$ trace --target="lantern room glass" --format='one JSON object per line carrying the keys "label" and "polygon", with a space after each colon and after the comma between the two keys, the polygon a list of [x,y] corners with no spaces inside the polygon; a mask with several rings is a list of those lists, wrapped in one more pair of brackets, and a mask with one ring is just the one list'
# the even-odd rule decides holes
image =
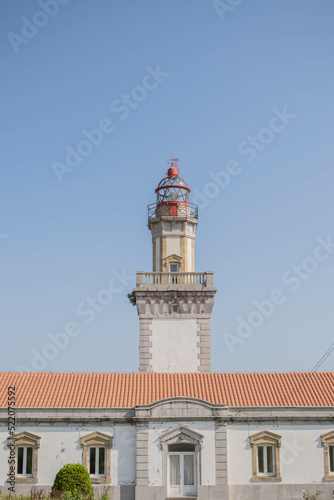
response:
{"label": "lantern room glass", "polygon": [[189,195],[189,189],[185,181],[181,177],[177,176],[167,176],[160,182],[156,190],[157,196],[157,200],[156,200],[158,204],[172,202],[187,203]]}

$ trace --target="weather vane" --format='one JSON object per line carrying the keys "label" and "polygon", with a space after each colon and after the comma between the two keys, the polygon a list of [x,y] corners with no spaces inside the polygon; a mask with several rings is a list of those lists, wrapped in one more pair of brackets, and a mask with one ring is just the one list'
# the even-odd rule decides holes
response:
{"label": "weather vane", "polygon": [[171,168],[175,168],[177,171],[177,176],[179,173],[179,168],[177,164],[177,162],[180,160],[177,158],[171,157],[171,159],[170,160],[166,160],[166,161],[170,166]]}

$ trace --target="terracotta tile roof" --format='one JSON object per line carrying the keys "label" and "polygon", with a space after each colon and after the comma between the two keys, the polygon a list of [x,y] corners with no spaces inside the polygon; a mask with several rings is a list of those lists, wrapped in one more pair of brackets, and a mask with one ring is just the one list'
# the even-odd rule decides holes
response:
{"label": "terracotta tile roof", "polygon": [[7,407],[7,388],[14,385],[16,389],[16,406],[28,408],[36,407],[47,408],[81,408],[96,407],[100,408],[133,407],[139,404],[147,404],[157,400],[176,396],[195,397],[214,403],[237,407],[242,406],[334,406],[334,372],[310,373],[207,373],[199,374],[181,373],[175,374],[155,373],[25,373],[0,372],[0,407]]}

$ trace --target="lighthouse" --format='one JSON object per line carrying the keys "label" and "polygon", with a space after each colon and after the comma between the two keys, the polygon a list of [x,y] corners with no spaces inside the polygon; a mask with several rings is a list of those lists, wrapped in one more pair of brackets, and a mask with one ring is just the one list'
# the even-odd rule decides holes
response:
{"label": "lighthouse", "polygon": [[193,272],[195,254],[194,249],[195,233],[198,222],[198,206],[189,204],[189,196],[190,190],[186,182],[179,175],[179,170],[177,164],[177,159],[172,158],[170,167],[166,176],[160,182],[155,190],[156,196],[156,202],[148,206],[148,226],[152,234],[153,258],[153,272]]}
{"label": "lighthouse", "polygon": [[172,157],[166,176],[159,183],[155,191],[156,202],[148,206],[148,227],[152,235],[152,272],[137,272],[137,280],[134,292],[139,319],[140,330],[139,339],[139,372],[166,372],[170,373],[185,372],[211,372],[211,316],[216,290],[213,284],[213,271],[199,272],[195,271],[195,234],[198,223],[198,207],[190,202],[190,187],[179,174],[178,159]]}

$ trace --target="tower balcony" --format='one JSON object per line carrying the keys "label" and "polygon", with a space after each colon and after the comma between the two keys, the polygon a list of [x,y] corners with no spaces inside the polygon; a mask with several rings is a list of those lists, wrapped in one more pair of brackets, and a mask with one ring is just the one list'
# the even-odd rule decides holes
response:
{"label": "tower balcony", "polygon": [[137,279],[136,282],[136,288],[154,288],[156,289],[168,287],[170,289],[177,289],[190,287],[199,289],[208,288],[214,288],[213,279],[213,271],[208,271],[206,272],[136,272]]}
{"label": "tower balcony", "polygon": [[153,203],[148,206],[148,224],[155,219],[160,219],[166,217],[194,219],[198,222],[198,206],[194,204],[177,202],[169,201],[171,202]]}

